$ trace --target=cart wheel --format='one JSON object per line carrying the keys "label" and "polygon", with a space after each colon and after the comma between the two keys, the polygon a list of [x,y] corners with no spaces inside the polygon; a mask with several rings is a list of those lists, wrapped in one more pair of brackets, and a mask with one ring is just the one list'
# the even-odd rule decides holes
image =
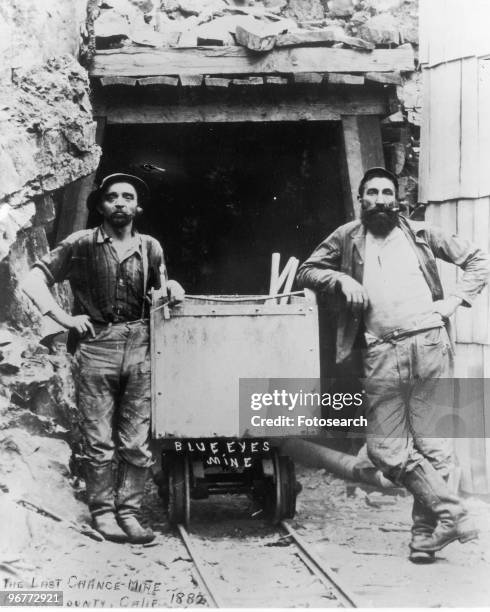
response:
{"label": "cart wheel", "polygon": [[187,527],[189,523],[190,515],[190,479],[189,460],[186,454],[176,454],[168,457],[166,469],[168,488],[168,501],[167,506],[169,522],[173,525],[182,524]]}
{"label": "cart wheel", "polygon": [[268,521],[275,525],[285,518],[293,518],[296,510],[296,484],[294,462],[288,457],[279,455],[275,448],[272,455],[273,471],[273,476],[268,478],[265,490],[264,507],[265,515]]}
{"label": "cart wheel", "polygon": [[288,456],[279,458],[284,461],[280,461],[282,487],[283,489],[283,517],[292,519],[295,515],[296,509],[296,499],[298,491],[295,474],[295,468],[294,461],[289,457]]}

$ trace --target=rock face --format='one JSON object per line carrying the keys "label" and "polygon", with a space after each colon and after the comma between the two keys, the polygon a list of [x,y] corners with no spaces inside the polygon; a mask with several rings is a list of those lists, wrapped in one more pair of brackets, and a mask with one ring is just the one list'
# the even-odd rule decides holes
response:
{"label": "rock face", "polygon": [[4,69],[0,83],[0,97],[3,102],[0,112],[0,277],[6,280],[0,304],[0,322],[35,326],[39,317],[32,314],[17,289],[18,278],[48,247],[45,231],[54,217],[54,204],[49,194],[54,194],[71,182],[94,171],[97,166],[100,154],[99,148],[95,143],[95,128],[89,96],[89,84],[86,71],[77,61],[80,39],[80,28],[85,19],[86,7],[84,3],[73,0],[62,2],[47,0],[40,3],[30,0],[5,0],[0,8],[8,36],[0,37],[1,64]]}
{"label": "rock face", "polygon": [[354,12],[354,4],[353,0],[330,0],[327,4],[328,9],[330,16],[335,17],[350,17]]}
{"label": "rock face", "polygon": [[320,0],[289,0],[286,11],[289,16],[298,21],[320,20],[324,18],[325,14],[323,6]]}
{"label": "rock face", "polygon": [[389,45],[391,44],[398,45],[400,41],[400,34],[396,18],[390,14],[381,14],[373,17],[366,21],[359,29],[359,35],[364,39],[376,45]]}
{"label": "rock face", "polygon": [[11,84],[2,84],[0,95],[8,104],[2,109],[0,143],[0,200],[14,207],[25,204],[34,197],[48,191],[53,191],[80,177],[91,173],[98,163],[99,151],[95,143],[95,124],[92,117],[88,94],[89,86],[86,72],[71,55],[64,55],[50,59],[40,66],[19,67],[15,70]]}
{"label": "rock face", "polygon": [[78,53],[80,42],[80,27],[84,22],[86,14],[86,2],[73,0],[10,0],[3,0],[0,4],[0,13],[1,33],[5,33],[0,38],[0,63],[4,78],[8,82],[11,68],[24,67],[31,65],[40,65],[51,58],[66,54],[76,57]]}
{"label": "rock face", "polygon": [[[39,345],[42,318],[19,289],[19,281],[35,260],[49,249],[48,239],[63,188],[74,181],[93,172],[98,165],[100,151],[95,142],[95,127],[89,95],[89,84],[86,71],[77,61],[80,44],[80,32],[85,26],[87,5],[83,0],[3,0],[0,6],[0,160],[0,354],[0,495],[23,496],[33,492],[52,507],[64,507],[73,518],[80,509],[69,484],[68,463],[73,424],[76,420],[68,361],[64,353],[51,354],[47,348]],[[61,288],[56,291],[61,302],[67,304],[68,294]],[[0,505],[7,512],[14,512],[3,498]],[[0,520],[3,525],[10,525],[8,514]],[[28,473],[23,474],[28,463]]]}

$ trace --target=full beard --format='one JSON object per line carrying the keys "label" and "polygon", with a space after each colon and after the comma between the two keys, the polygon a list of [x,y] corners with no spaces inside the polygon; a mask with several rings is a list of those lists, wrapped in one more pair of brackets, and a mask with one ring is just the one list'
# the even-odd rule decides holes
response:
{"label": "full beard", "polygon": [[130,224],[134,220],[134,215],[123,213],[112,213],[107,220],[112,227],[118,228],[126,226]]}
{"label": "full beard", "polygon": [[398,224],[399,212],[387,209],[383,210],[362,210],[361,212],[361,221],[366,229],[370,231],[374,236],[381,237],[386,237]]}

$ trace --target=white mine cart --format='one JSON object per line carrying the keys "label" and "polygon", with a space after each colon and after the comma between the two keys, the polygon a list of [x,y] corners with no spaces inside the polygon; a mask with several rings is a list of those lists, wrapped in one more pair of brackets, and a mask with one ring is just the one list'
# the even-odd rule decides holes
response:
{"label": "white mine cart", "polygon": [[[152,433],[162,451],[162,471],[157,483],[171,523],[188,525],[190,515],[190,500],[207,498],[210,494],[243,493],[251,495],[261,506],[267,519],[274,523],[294,516],[297,491],[294,464],[289,457],[281,455],[279,447],[282,437],[308,434],[299,427],[280,428],[250,427],[249,405],[240,405],[240,388],[244,399],[249,389],[265,392],[279,385],[302,379],[306,386],[319,383],[319,348],[318,313],[314,294],[307,291],[305,295],[291,297],[289,304],[264,296],[187,296],[183,304],[170,309],[164,304],[162,291],[155,291],[152,298],[151,319]],[[279,416],[277,407],[268,409],[268,416]]]}

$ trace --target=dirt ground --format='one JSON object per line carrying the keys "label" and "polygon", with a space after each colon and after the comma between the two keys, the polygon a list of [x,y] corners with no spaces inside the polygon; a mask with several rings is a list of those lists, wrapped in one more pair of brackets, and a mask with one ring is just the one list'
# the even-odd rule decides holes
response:
{"label": "dirt ground", "polygon": [[[320,556],[331,566],[363,607],[453,607],[486,606],[490,603],[490,504],[485,501],[470,498],[467,503],[481,526],[480,541],[463,545],[455,542],[438,554],[436,564],[416,567],[407,560],[411,498],[363,491],[321,470],[298,468],[298,477],[304,488],[298,500],[298,513],[292,523]],[[0,514],[10,522],[12,533],[21,533],[21,526],[27,525],[29,541],[20,554],[3,550],[0,559],[1,588],[37,588],[63,591],[65,605],[75,607],[205,607],[205,600],[193,576],[187,552],[168,524],[153,483],[148,486],[144,517],[157,533],[156,542],[145,546],[98,543],[50,519],[20,507],[5,495],[0,498]],[[281,534],[258,517],[251,517],[254,509],[247,497],[221,496],[192,503],[191,536],[200,556],[206,560],[223,603],[228,607],[338,607],[338,602],[306,569],[294,554],[294,548]],[[80,504],[79,509],[88,523],[85,506]]]}

